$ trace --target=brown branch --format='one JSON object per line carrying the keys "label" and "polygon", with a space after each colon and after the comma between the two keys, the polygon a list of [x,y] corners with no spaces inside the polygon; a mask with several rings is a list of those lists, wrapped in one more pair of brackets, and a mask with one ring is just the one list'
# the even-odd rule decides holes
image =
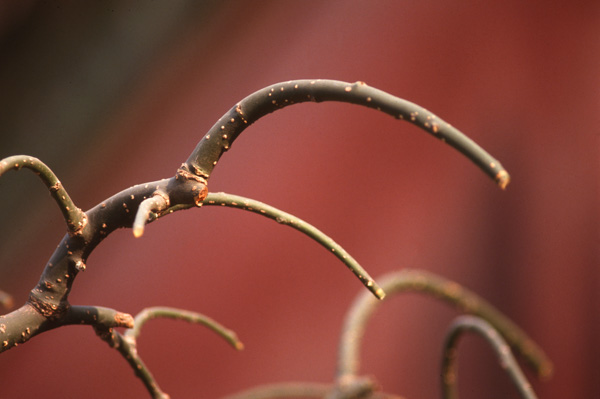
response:
{"label": "brown branch", "polygon": [[[410,291],[424,293],[446,302],[465,313],[477,316],[485,320],[495,328],[515,351],[524,357],[541,378],[551,376],[553,365],[545,354],[521,329],[495,308],[477,295],[456,283],[428,272],[405,269],[399,272],[389,274],[378,279],[382,287],[388,295],[386,301],[397,294]],[[359,350],[364,331],[371,315],[383,302],[373,300],[370,296],[360,295],[356,300],[347,314],[342,331],[339,347],[337,375],[340,381],[350,380],[358,375],[359,361]]]}
{"label": "brown branch", "polygon": [[[112,232],[118,228],[131,227],[140,203],[158,192],[164,193],[169,200],[170,207],[159,213],[157,217],[166,215],[176,210],[199,206],[207,191],[205,181],[180,169],[174,177],[131,187],[102,202],[86,212],[87,222],[75,235],[67,233],[46,265],[38,283],[30,293],[27,303],[22,307],[4,316],[0,316],[0,320],[5,326],[4,333],[0,338],[0,352],[10,349],[17,344],[25,342],[40,332],[66,325],[71,307],[68,298],[72,285],[78,273],[85,270],[88,256],[98,244]],[[41,168],[37,162],[26,164]],[[13,163],[3,163],[8,165],[14,168]],[[33,316],[32,311],[38,314]]]}
{"label": "brown branch", "polygon": [[[327,80],[302,80],[277,84],[261,90],[245,98],[220,119],[203,138],[187,160],[177,171],[174,177],[131,187],[100,203],[85,213],[75,206],[62,185],[51,170],[36,158],[21,155],[0,160],[0,175],[9,170],[32,169],[44,182],[60,208],[67,223],[68,232],[46,265],[38,283],[31,291],[26,304],[8,314],[0,316],[0,352],[7,350],[42,332],[65,325],[81,324],[93,326],[101,338],[120,351],[139,374],[154,397],[167,398],[157,386],[135,350],[135,332],[125,337],[114,330],[115,327],[133,327],[131,316],[107,308],[71,306],[68,297],[76,276],[86,269],[87,258],[100,242],[116,229],[133,227],[135,237],[142,236],[146,224],[175,211],[201,206],[207,194],[207,179],[222,155],[245,128],[266,114],[295,103],[310,101],[338,101],[366,106],[410,122],[463,153],[503,188],[509,183],[509,176],[499,162],[459,131],[425,109],[359,82],[353,84]],[[356,379],[345,381],[340,378],[332,397],[347,399],[369,394],[373,389]],[[364,271],[357,274],[378,297],[383,297],[383,292]],[[139,320],[140,327],[148,317],[164,316],[173,310],[150,312]],[[8,297],[0,292],[0,302],[7,303]],[[335,250],[332,244],[326,240],[321,243]],[[190,321],[196,316],[187,315],[180,317]],[[513,345],[515,340],[506,337]]]}
{"label": "brown branch", "polygon": [[245,197],[224,193],[209,193],[202,204],[210,206],[213,205],[230,207],[249,211],[274,220],[280,224],[289,226],[303,233],[320,244],[345,264],[374,296],[379,299],[385,298],[385,293],[376,282],[369,274],[347,251],[328,236],[315,227],[301,219],[293,215],[280,210],[267,204]]}
{"label": "brown branch", "polygon": [[222,399],[273,399],[296,398],[324,398],[327,393],[331,390],[332,386],[331,384],[293,382],[288,383],[270,384],[253,388],[231,395],[225,397]]}
{"label": "brown branch", "polygon": [[300,382],[289,382],[285,383],[268,384],[249,389],[235,394],[224,397],[223,399],[281,399],[304,398],[351,399],[403,399],[402,397],[394,395],[378,392],[369,392],[367,396],[358,396],[347,393],[341,396],[331,396],[335,386],[331,384]]}
{"label": "brown branch", "polygon": [[108,325],[100,325],[95,327],[96,332],[101,339],[108,343],[111,347],[115,349],[125,358],[132,368],[136,376],[141,379],[151,396],[156,399],[168,399],[169,395],[162,391],[156,380],[150,371],[139,355],[137,349],[137,339],[141,331],[142,326],[149,320],[157,318],[167,318],[186,321],[191,323],[204,325],[222,337],[233,347],[237,350],[243,350],[243,345],[234,332],[226,328],[217,322],[204,315],[179,309],[163,307],[154,307],[145,309],[136,316],[127,327],[130,328],[123,334],[121,334]]}
{"label": "brown branch", "polygon": [[456,149],[467,157],[504,189],[511,179],[501,164],[472,140],[446,122],[426,109],[377,89],[368,86],[363,82],[350,83],[331,80],[294,80],[276,84],[260,90],[246,97],[219,119],[198,144],[186,162],[186,169],[205,178],[209,177],[223,153],[229,149],[237,137],[250,125],[267,114],[297,103],[330,101],[350,103],[372,108],[413,124]]}
{"label": "brown branch", "polygon": [[538,399],[530,384],[525,377],[511,351],[509,346],[495,328],[490,324],[481,318],[472,316],[460,316],[451,325],[445,339],[443,355],[441,376],[443,397],[445,399],[457,399],[458,395],[456,387],[457,377],[457,368],[456,363],[458,342],[461,335],[466,332],[474,332],[480,335],[489,343],[499,359],[501,367],[506,370],[521,395],[525,399]]}
{"label": "brown branch", "polygon": [[51,195],[58,205],[65,219],[70,234],[75,234],[79,233],[86,223],[86,215],[73,202],[65,189],[50,168],[37,158],[25,155],[17,155],[0,160],[0,176],[10,170],[18,170],[26,168],[31,170],[40,177],[49,190]]}

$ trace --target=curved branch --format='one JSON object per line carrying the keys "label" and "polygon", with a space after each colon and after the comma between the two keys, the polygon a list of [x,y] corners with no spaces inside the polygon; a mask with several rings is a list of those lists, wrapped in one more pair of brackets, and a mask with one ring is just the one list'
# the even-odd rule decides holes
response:
{"label": "curved branch", "polygon": [[25,155],[16,155],[4,159],[0,161],[0,176],[10,170],[19,170],[22,168],[27,168],[33,170],[42,180],[48,188],[52,196],[57,203],[65,219],[70,234],[77,234],[86,225],[86,214],[74,204],[67,192],[51,169],[37,158]]}
{"label": "curved branch", "polygon": [[166,318],[185,321],[190,323],[203,325],[216,333],[223,338],[236,350],[242,350],[244,347],[243,343],[239,340],[235,332],[229,329],[212,319],[199,313],[168,307],[151,307],[143,310],[135,317],[133,327],[125,332],[125,337],[129,339],[138,339],[142,326],[149,320],[157,318]]}
{"label": "curved branch", "polygon": [[305,234],[320,244],[327,249],[339,259],[354,273],[365,286],[370,291],[379,299],[384,299],[385,293],[358,262],[338,244],[332,239],[315,227],[295,216],[261,202],[244,197],[225,193],[209,193],[202,203],[205,205],[214,205],[227,206],[252,212],[266,217],[276,221],[281,224],[289,226]]}
{"label": "curved branch", "polygon": [[[405,269],[401,271],[383,276],[379,279],[382,287],[387,293],[389,297],[403,292],[414,291],[431,295],[452,305],[467,314],[475,315],[487,321],[504,337],[510,346],[523,356],[541,378],[551,376],[553,366],[543,351],[517,326],[489,303],[470,291],[456,283],[428,272]],[[337,372],[339,380],[350,379],[357,375],[359,364],[359,348],[368,320],[380,303],[365,295],[360,295],[356,300],[347,314],[342,331],[339,347]]]}
{"label": "curved branch", "polygon": [[521,395],[525,399],[538,399],[530,384],[525,377],[505,340],[497,332],[494,327],[479,317],[467,316],[461,316],[456,319],[450,327],[445,340],[444,346],[441,375],[443,398],[448,399],[454,399],[458,398],[456,386],[457,377],[456,362],[458,341],[461,335],[465,332],[471,331],[476,333],[483,337],[492,347],[499,359],[502,367],[509,375]]}
{"label": "curved branch", "polygon": [[186,321],[192,323],[201,324],[214,331],[228,342],[232,346],[238,350],[243,350],[243,345],[234,332],[226,328],[217,322],[201,314],[174,308],[164,307],[155,307],[145,309],[137,315],[129,329],[123,335],[113,329],[106,326],[100,326],[96,327],[96,331],[99,337],[115,349],[125,358],[132,368],[137,377],[141,379],[148,391],[154,399],[168,399],[169,395],[162,391],[149,369],[138,354],[137,347],[137,339],[141,331],[141,328],[148,320],[156,318],[168,318]]}
{"label": "curved branch", "polygon": [[162,391],[151,372],[138,354],[135,340],[126,339],[123,335],[111,328],[96,328],[96,334],[112,348],[117,350],[127,361],[133,369],[136,376],[140,378],[153,399],[170,399],[169,395]]}
{"label": "curved branch", "polygon": [[14,306],[14,302],[13,297],[9,294],[1,290],[0,291],[0,308],[9,309],[10,309]]}
{"label": "curved branch", "polygon": [[331,80],[294,80],[273,85],[260,90],[250,95],[241,101],[220,119],[208,132],[199,143],[186,162],[186,168],[197,175],[208,178],[224,151],[228,150],[236,138],[250,125],[267,114],[296,103],[332,101],[350,103],[365,106],[388,114],[398,119],[406,120],[453,147],[466,156],[494,180],[501,188],[505,188],[511,178],[499,162],[468,137],[429,111],[415,104],[391,95],[383,91],[368,86],[362,82],[350,83]]}

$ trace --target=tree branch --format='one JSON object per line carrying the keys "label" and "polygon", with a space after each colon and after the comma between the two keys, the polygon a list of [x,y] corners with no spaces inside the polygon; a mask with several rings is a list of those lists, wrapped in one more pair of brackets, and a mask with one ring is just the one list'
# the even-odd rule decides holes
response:
{"label": "tree branch", "polygon": [[48,188],[52,196],[57,203],[65,219],[70,234],[77,234],[86,224],[86,214],[74,204],[67,192],[50,168],[49,168],[37,158],[25,155],[16,155],[4,159],[0,161],[0,177],[7,171],[12,170],[19,170],[22,168],[30,169],[39,176]]}
{"label": "tree branch", "polygon": [[335,101],[355,104],[372,108],[413,124],[453,147],[466,156],[494,180],[503,189],[510,181],[509,175],[499,162],[468,137],[429,111],[415,104],[368,86],[363,82],[349,83],[331,80],[294,80],[273,85],[260,90],[245,98],[219,119],[198,144],[186,162],[186,169],[207,179],[224,152],[228,150],[238,136],[250,125],[262,117],[272,112],[297,103]]}
{"label": "tree branch", "polygon": [[[87,222],[74,234],[66,234],[44,269],[37,286],[32,289],[26,304],[13,312],[0,317],[0,322],[5,325],[4,332],[0,337],[0,353],[20,343],[25,342],[40,332],[59,327],[64,324],[71,311],[71,306],[67,299],[77,273],[85,270],[88,256],[98,244],[112,232],[118,228],[131,227],[140,204],[145,200],[159,194],[168,198],[169,207],[158,212],[157,217],[169,214],[176,210],[199,206],[207,193],[206,180],[193,175],[183,169],[179,169],[174,177],[131,187],[102,202],[86,212]],[[41,172],[47,184],[57,181],[53,174],[46,166],[42,167],[35,159],[20,167],[32,167]],[[1,161],[5,171],[16,167],[14,157],[6,158],[12,162]]]}
{"label": "tree branch", "polygon": [[332,239],[310,224],[295,216],[261,202],[244,197],[225,193],[209,193],[203,202],[204,205],[214,205],[227,206],[252,212],[266,217],[276,221],[281,224],[289,226],[303,233],[319,243],[344,263],[378,299],[384,299],[385,293],[358,262],[338,244]]}
{"label": "tree branch", "polygon": [[0,290],[0,308],[9,309],[10,309],[14,306],[14,302],[12,296],[4,291]]}
{"label": "tree branch", "polygon": [[175,308],[167,307],[153,307],[145,309],[136,315],[132,328],[126,331],[124,335],[128,339],[137,339],[140,335],[142,326],[149,320],[157,318],[165,318],[177,320],[182,320],[190,323],[203,325],[219,335],[229,343],[235,350],[242,350],[244,347],[243,343],[239,340],[235,332],[226,328],[222,325],[214,320],[202,314]]}
{"label": "tree branch", "polygon": [[492,347],[499,359],[502,367],[509,375],[521,395],[525,399],[538,399],[530,384],[525,377],[505,340],[501,337],[493,326],[484,320],[478,317],[468,316],[461,316],[456,319],[450,327],[445,340],[444,346],[441,377],[443,398],[448,399],[457,399],[458,395],[456,386],[457,378],[457,368],[456,364],[458,340],[462,334],[469,331],[477,333],[485,339]]}
{"label": "tree branch", "polygon": [[151,396],[156,399],[168,399],[169,395],[162,391],[149,369],[138,354],[137,347],[137,339],[141,331],[142,326],[149,320],[157,318],[167,318],[186,321],[192,323],[204,325],[222,337],[233,347],[237,350],[243,350],[243,345],[234,332],[226,328],[217,322],[204,315],[197,313],[174,308],[162,307],[155,307],[145,309],[137,315],[125,333],[121,334],[108,325],[100,325],[95,327],[98,336],[121,354],[125,358],[132,368],[136,376],[141,379]]}
{"label": "tree branch", "polygon": [[[501,334],[511,347],[524,357],[541,378],[551,376],[553,366],[545,354],[522,330],[489,303],[470,291],[456,283],[428,272],[405,269],[401,271],[383,276],[379,279],[381,285],[388,295],[388,299],[397,294],[404,292],[414,291],[431,295],[448,303],[465,313],[477,316],[488,322]],[[342,331],[339,347],[337,374],[340,381],[352,380],[357,375],[359,366],[359,349],[367,322],[380,303],[365,295],[360,295],[356,300],[347,314]]]}
{"label": "tree branch", "polygon": [[[93,326],[100,337],[122,353],[155,398],[166,398],[137,354],[135,339],[145,321],[154,317],[174,317],[206,325],[223,335],[237,350],[242,347],[235,335],[204,316],[166,308],[155,308],[141,314],[134,329],[123,335],[115,331],[115,327],[134,328],[134,322],[130,315],[106,308],[70,305],[68,297],[77,274],[85,270],[87,259],[96,246],[116,229],[133,227],[135,237],[142,236],[146,224],[175,211],[217,203],[255,212],[297,229],[317,241],[344,262],[377,298],[383,298],[384,292],[355,260],[336,243],[314,227],[293,216],[262,203],[241,197],[219,194],[208,195],[207,180],[221,156],[245,128],[266,114],[293,104],[304,102],[340,101],[373,108],[414,124],[463,153],[503,188],[509,183],[509,176],[500,163],[463,134],[425,109],[359,82],[353,84],[328,80],[300,80],[277,84],[258,91],[238,103],[211,128],[173,177],[131,187],[116,194],[84,213],[76,207],[52,171],[38,159],[21,155],[0,160],[0,175],[9,170],[32,169],[46,184],[66,219],[68,231],[47,263],[38,283],[31,291],[25,304],[12,312],[0,317],[0,352],[7,350],[42,332],[65,325],[83,324]],[[542,374],[552,368],[543,355],[525,335],[486,303],[456,285],[443,282],[439,288],[437,280],[421,276],[416,280],[401,281],[390,286],[392,290],[414,289],[438,295],[471,313],[486,316],[493,326],[501,331],[509,343],[538,363]],[[332,397],[343,399],[357,398],[372,393],[372,382],[352,377],[358,362],[353,358],[357,349],[345,348],[348,334],[357,334],[357,345],[367,317],[359,314],[376,305],[370,304],[352,312],[358,314],[359,322],[351,321],[342,338],[339,373],[354,378],[349,381],[339,377]],[[0,291],[0,302],[6,304],[9,297]]]}

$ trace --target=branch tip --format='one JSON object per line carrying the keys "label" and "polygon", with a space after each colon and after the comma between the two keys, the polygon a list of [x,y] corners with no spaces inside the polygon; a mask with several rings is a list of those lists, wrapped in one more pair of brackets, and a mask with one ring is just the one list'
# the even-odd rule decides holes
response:
{"label": "branch tip", "polygon": [[139,238],[143,235],[144,231],[144,226],[142,225],[135,225],[134,223],[133,230],[133,234],[135,238]]}
{"label": "branch tip", "polygon": [[288,106],[310,101],[319,102],[331,101],[349,103],[367,107],[390,115],[395,118],[409,122],[459,151],[478,166],[483,172],[496,181],[499,186],[503,188],[508,184],[508,175],[500,163],[470,138],[426,109],[361,82],[352,83],[325,79],[321,80],[296,80],[274,84],[257,91],[240,101],[217,121],[200,141],[186,162],[186,168],[207,177],[211,174],[223,153],[230,149],[237,137],[250,125],[264,116]]}
{"label": "branch tip", "polygon": [[504,190],[510,182],[510,175],[505,171],[507,170],[502,170],[496,174],[495,178],[496,182],[501,189]]}
{"label": "branch tip", "polygon": [[236,340],[234,346],[236,350],[241,351],[245,349],[245,345],[240,341],[236,338]]}

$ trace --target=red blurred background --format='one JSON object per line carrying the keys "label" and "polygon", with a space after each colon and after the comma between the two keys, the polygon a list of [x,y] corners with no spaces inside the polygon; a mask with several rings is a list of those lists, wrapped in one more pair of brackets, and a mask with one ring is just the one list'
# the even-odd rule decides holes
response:
{"label": "red blurred background", "polygon": [[[501,160],[514,179],[504,193],[455,151],[412,126],[367,109],[341,104],[302,104],[269,115],[247,130],[220,162],[209,182],[210,191],[225,191],[258,199],[304,218],[338,241],[375,277],[389,271],[417,267],[442,274],[480,293],[525,329],[547,352],[555,364],[555,376],[541,383],[528,373],[540,398],[600,398],[600,292],[598,211],[600,166],[600,4],[596,1],[421,1],[116,2],[21,1],[0,3],[0,158],[21,153],[37,156],[53,168],[79,207],[86,209],[130,185],[172,176],[210,126],[241,98],[269,84],[302,77],[360,81],[424,106],[456,126]],[[79,275],[69,300],[74,304],[106,305],[133,314],[148,306],[167,305],[203,312],[235,330],[247,347],[238,354],[205,329],[172,321],[155,321],[145,326],[138,349],[165,391],[175,398],[215,398],[260,384],[283,381],[332,382],[339,334],[346,309],[362,287],[336,258],[298,232],[240,210],[207,207],[175,214],[150,225],[141,239],[134,239],[129,229],[114,233],[91,255],[86,272]],[[146,397],[145,389],[119,354],[97,338],[90,327],[69,327],[48,332],[0,356],[0,398]],[[385,303],[368,327],[363,347],[362,373],[375,376],[385,390],[411,398],[439,396],[438,377],[443,336],[456,312],[430,298],[408,294]],[[0,181],[0,287],[23,303],[65,230],[60,213],[32,172],[7,173]],[[460,343],[460,397],[517,398],[517,393],[479,337],[465,337]]]}

